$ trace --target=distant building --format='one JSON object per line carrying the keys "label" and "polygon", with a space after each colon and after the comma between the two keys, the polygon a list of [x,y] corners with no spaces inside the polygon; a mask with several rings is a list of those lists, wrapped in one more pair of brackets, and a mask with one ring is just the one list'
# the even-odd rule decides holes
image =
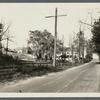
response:
{"label": "distant building", "polygon": [[27,47],[19,47],[15,49],[17,53],[23,54],[27,54]]}
{"label": "distant building", "polygon": [[[66,51],[67,60],[70,60],[71,62],[72,58],[72,50],[69,46],[68,48],[67,46]],[[73,58],[77,58],[78,60],[79,54],[78,49],[77,48],[73,48]],[[87,54],[86,45],[84,48],[84,59]],[[81,58],[83,56],[81,55],[80,55]],[[81,53],[82,54],[82,50]]]}

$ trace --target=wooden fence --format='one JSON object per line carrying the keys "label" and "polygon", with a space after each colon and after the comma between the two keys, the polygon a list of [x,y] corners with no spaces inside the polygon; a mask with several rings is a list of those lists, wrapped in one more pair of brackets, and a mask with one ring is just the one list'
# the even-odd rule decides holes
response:
{"label": "wooden fence", "polygon": [[[0,75],[15,74],[13,73],[20,72],[30,72],[32,69],[32,71],[37,70],[49,69],[49,68],[53,67],[52,64],[52,62],[40,62],[26,61],[21,61],[23,60],[20,61],[12,62],[12,64],[4,66],[0,66]],[[60,66],[67,65],[67,62],[63,63],[59,62],[57,62],[57,67]]]}

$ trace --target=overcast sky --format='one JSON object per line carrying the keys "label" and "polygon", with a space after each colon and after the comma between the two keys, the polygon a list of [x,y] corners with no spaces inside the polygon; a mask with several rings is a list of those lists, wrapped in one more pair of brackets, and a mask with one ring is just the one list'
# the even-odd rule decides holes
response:
{"label": "overcast sky", "polygon": [[[38,30],[42,31],[45,29],[46,29],[54,35],[54,18],[45,18],[45,16],[54,15],[55,15],[55,9],[57,6],[58,10],[58,15],[67,14],[67,16],[61,17],[58,18],[58,28],[57,32],[58,34],[58,38],[62,39],[63,35],[64,37],[64,45],[68,46],[69,38],[69,36],[75,32],[77,33],[79,29],[79,19],[83,20],[84,21],[87,17],[87,23],[91,23],[91,18],[89,12],[90,14],[93,10],[93,18],[98,18],[100,15],[100,13],[96,13],[100,11],[99,9],[100,7],[100,3],[14,3],[6,3],[6,4],[1,3],[0,6],[0,20],[4,22],[2,23],[7,23],[6,25],[10,23],[12,23],[10,28],[10,32],[15,38],[14,37],[15,45],[14,43],[10,43],[10,48],[12,48],[26,46],[26,41],[28,38],[28,34],[29,30],[36,31],[34,30]],[[90,32],[88,31],[87,30],[85,26],[86,31],[85,32],[85,37],[88,38],[90,37]]]}

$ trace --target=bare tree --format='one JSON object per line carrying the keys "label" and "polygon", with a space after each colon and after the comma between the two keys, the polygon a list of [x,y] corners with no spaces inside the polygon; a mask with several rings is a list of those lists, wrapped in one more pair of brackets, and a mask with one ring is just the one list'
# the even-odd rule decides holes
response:
{"label": "bare tree", "polygon": [[[75,43],[74,44],[75,40],[75,34],[74,34],[70,36],[69,39],[69,45],[71,53],[71,54],[72,64],[74,60],[74,51],[75,53],[74,49]],[[69,53],[69,57],[70,59],[70,55]]]}
{"label": "bare tree", "polygon": [[[86,26],[87,26],[87,27],[90,31],[91,33],[91,29],[94,27],[93,22],[94,24],[93,20],[94,22],[93,15],[93,11],[95,10],[93,10],[87,14],[90,14],[90,23],[91,24],[87,23],[87,18],[88,18],[87,16],[86,20],[82,21],[83,20],[79,20],[80,23]],[[84,43],[83,47],[83,51],[84,51],[85,42],[85,37],[83,43]],[[82,56],[83,56],[82,59],[84,56],[84,52],[83,52]],[[88,44],[87,47],[85,48],[88,48]],[[95,21],[96,21],[96,20],[95,19]],[[84,33],[84,30],[83,31]],[[91,51],[91,50],[90,49],[90,51]]]}
{"label": "bare tree", "polygon": [[14,42],[13,39],[14,37],[10,34],[9,29],[8,31],[5,35],[5,38],[2,40],[6,40],[6,56],[7,56],[9,49],[9,42]]}
{"label": "bare tree", "polygon": [[6,25],[2,23],[0,23],[0,52],[2,55],[2,47],[3,49],[2,42],[4,40],[8,38],[5,38],[7,32],[8,32],[11,25],[12,24]]}

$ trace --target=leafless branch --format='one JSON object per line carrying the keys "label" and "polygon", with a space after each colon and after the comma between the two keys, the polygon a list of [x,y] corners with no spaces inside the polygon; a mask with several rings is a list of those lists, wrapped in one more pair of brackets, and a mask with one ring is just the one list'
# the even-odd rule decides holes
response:
{"label": "leafless branch", "polygon": [[4,35],[9,29],[11,25],[12,24],[8,25],[7,29],[4,31],[2,35]]}
{"label": "leafless branch", "polygon": [[79,22],[89,26],[93,27],[93,25],[80,21]]}

